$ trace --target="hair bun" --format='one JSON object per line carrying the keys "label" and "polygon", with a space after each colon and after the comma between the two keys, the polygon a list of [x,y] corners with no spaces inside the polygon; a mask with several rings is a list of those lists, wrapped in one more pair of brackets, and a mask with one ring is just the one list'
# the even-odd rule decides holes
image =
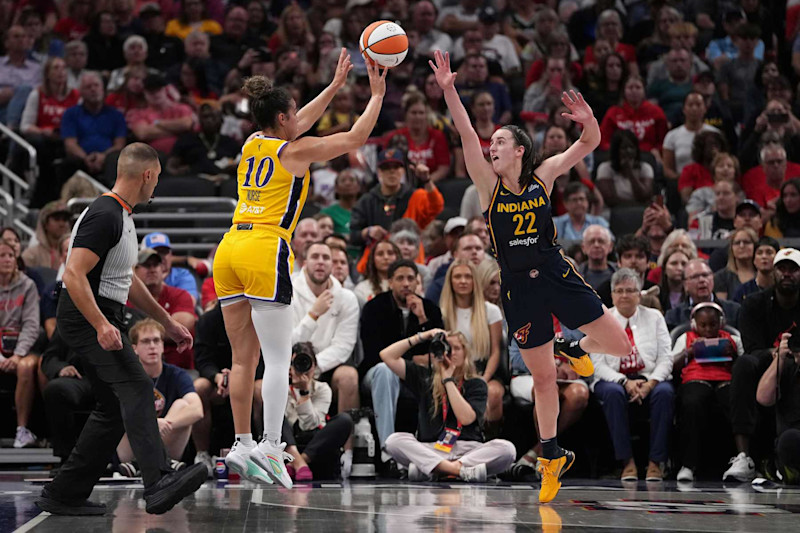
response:
{"label": "hair bun", "polygon": [[247,96],[251,98],[259,98],[265,96],[273,87],[271,80],[265,76],[259,76],[254,76],[247,78],[244,82],[243,88]]}

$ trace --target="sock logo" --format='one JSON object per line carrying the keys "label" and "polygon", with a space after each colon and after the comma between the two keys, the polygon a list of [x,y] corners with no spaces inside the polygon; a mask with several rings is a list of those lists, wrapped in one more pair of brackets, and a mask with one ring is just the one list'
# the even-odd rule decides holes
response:
{"label": "sock logo", "polygon": [[527,340],[531,327],[531,323],[529,322],[514,332],[513,336],[519,344],[525,344]]}

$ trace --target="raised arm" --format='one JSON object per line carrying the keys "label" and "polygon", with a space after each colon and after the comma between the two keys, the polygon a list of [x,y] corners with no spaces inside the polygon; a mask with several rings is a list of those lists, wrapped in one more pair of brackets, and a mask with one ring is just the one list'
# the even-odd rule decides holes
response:
{"label": "raised arm", "polygon": [[543,182],[548,190],[552,190],[552,185],[558,177],[566,173],[580,161],[599,146],[601,138],[600,128],[591,108],[586,102],[581,94],[572,91],[562,93],[562,102],[569,109],[569,113],[562,113],[563,116],[583,125],[583,131],[579,140],[571,145],[566,151],[548,158],[535,170],[536,174]]}
{"label": "raised arm", "polygon": [[367,67],[372,93],[371,98],[364,112],[349,131],[324,137],[305,137],[289,143],[281,157],[281,163],[288,170],[298,176],[304,175],[311,163],[316,162],[328,161],[363,146],[367,141],[377,121],[382,106],[385,90],[386,68],[381,75],[378,65],[367,62]]}
{"label": "raised arm", "polygon": [[430,65],[434,72],[438,84],[442,88],[447,106],[450,111],[455,126],[460,135],[468,175],[478,190],[482,208],[487,208],[491,195],[496,184],[497,177],[490,163],[484,158],[479,138],[472,125],[467,112],[455,88],[455,81],[457,74],[451,71],[449,53],[438,50],[434,54],[435,62],[429,60]]}
{"label": "raised arm", "polygon": [[304,106],[297,112],[298,126],[298,135],[301,135],[307,131],[319,120],[338,91],[346,82],[348,74],[353,68],[350,58],[346,48],[342,48],[333,80],[318,96]]}

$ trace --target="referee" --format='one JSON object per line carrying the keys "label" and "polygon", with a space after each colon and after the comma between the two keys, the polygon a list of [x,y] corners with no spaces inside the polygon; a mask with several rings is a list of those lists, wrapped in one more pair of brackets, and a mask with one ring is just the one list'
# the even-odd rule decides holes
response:
{"label": "referee", "polygon": [[122,329],[124,305],[128,300],[162,324],[181,352],[191,347],[193,338],[187,329],[173,320],[152,297],[146,287],[132,272],[137,262],[138,243],[132,215],[134,205],[149,200],[158,182],[161,167],[156,150],[145,144],[135,143],[123,148],[119,158],[116,181],[112,191],[96,199],[78,218],[72,233],[57,313],[57,327],[62,338],[78,354],[97,401],[72,453],[52,482],[45,487],[36,503],[44,511],[60,515],[100,515],[105,513],[105,506],[87,500],[126,432],[142,473],[147,513],[162,514],[201,486],[207,475],[206,465],[199,463],[176,473],[171,469],[160,437],[153,400],[153,381],[145,372]]}

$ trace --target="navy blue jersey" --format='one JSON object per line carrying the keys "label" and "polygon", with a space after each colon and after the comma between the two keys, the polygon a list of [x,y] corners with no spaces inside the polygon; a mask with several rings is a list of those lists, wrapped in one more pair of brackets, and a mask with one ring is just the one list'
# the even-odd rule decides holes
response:
{"label": "navy blue jersey", "polygon": [[503,272],[510,273],[524,272],[543,264],[555,255],[560,255],[561,246],[556,243],[556,230],[553,222],[549,194],[542,181],[534,174],[533,179],[526,189],[517,195],[502,184],[502,180],[498,178],[489,206],[484,215],[491,237],[492,251]]}

